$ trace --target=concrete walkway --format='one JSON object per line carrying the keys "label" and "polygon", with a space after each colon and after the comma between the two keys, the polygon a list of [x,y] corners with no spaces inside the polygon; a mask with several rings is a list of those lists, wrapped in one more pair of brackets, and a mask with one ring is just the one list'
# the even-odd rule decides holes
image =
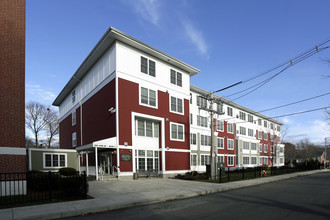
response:
{"label": "concrete walkway", "polygon": [[213,193],[236,189],[244,187],[253,186],[269,182],[273,182],[300,176],[309,175],[320,172],[326,172],[329,170],[310,171],[256,179],[219,184],[215,183],[206,183],[194,181],[188,181],[172,179],[150,179],[128,180],[114,180],[103,182],[95,181],[89,182],[89,193],[94,199],[39,205],[6,209],[0,209],[0,219],[4,220],[11,219],[53,219],[105,211],[113,210],[135,206],[186,198]]}

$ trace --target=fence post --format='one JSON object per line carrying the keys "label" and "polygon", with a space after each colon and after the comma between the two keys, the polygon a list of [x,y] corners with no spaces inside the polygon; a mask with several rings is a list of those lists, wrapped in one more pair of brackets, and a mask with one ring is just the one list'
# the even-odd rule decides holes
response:
{"label": "fence post", "polygon": [[244,165],[243,168],[242,173],[243,181],[244,179]]}
{"label": "fence post", "polygon": [[48,179],[49,193],[49,200],[52,201],[52,193],[51,178],[51,171],[49,171],[48,174]]}
{"label": "fence post", "polygon": [[87,199],[87,178],[86,171],[83,171],[84,186],[84,198]]}
{"label": "fence post", "polygon": [[230,170],[228,166],[228,183],[230,180]]}

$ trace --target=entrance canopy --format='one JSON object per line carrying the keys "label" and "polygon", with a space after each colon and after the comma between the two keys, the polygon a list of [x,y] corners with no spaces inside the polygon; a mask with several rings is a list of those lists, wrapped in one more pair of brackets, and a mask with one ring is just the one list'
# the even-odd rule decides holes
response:
{"label": "entrance canopy", "polygon": [[83,151],[95,148],[116,148],[117,138],[118,137],[111,137],[113,138],[109,138],[97,141],[94,142],[89,144],[77,147],[76,149],[79,153],[79,151]]}

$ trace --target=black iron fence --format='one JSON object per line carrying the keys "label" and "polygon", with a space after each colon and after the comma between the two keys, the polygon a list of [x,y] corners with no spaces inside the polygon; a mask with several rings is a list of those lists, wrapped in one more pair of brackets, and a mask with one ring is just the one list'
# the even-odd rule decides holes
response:
{"label": "black iron fence", "polygon": [[217,180],[218,179],[220,184],[221,183],[222,183],[234,181],[250,179],[262,177],[272,176],[277,175],[293,173],[295,172],[311,170],[320,169],[320,167],[318,166],[300,166],[292,167],[286,166],[282,166],[280,167],[261,167],[245,168],[243,167],[239,169],[225,168],[223,168],[219,169]]}
{"label": "black iron fence", "polygon": [[0,173],[0,208],[4,208],[22,205],[37,204],[43,203],[65,201],[79,199],[87,199],[88,185],[86,175],[86,173],[80,174],[77,171],[64,176],[54,172],[31,172],[7,173]]}

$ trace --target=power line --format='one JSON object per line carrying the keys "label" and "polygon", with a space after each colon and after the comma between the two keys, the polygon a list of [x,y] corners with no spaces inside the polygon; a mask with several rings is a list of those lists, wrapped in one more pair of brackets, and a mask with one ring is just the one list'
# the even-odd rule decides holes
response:
{"label": "power line", "polygon": [[282,115],[274,117],[269,117],[272,118],[276,118],[290,116],[296,115],[300,114],[307,113],[320,110],[324,109],[325,110],[328,108],[330,108],[330,106],[325,106],[327,107],[324,107],[316,109],[309,110],[300,112],[293,113],[284,115]]}
{"label": "power line", "polygon": [[307,101],[318,98],[324,96],[329,95],[330,93],[329,91],[328,93],[327,93],[320,95],[305,99],[290,103],[275,107],[274,107],[260,111],[257,112],[259,113],[264,112],[280,108],[288,106],[299,103]]}

